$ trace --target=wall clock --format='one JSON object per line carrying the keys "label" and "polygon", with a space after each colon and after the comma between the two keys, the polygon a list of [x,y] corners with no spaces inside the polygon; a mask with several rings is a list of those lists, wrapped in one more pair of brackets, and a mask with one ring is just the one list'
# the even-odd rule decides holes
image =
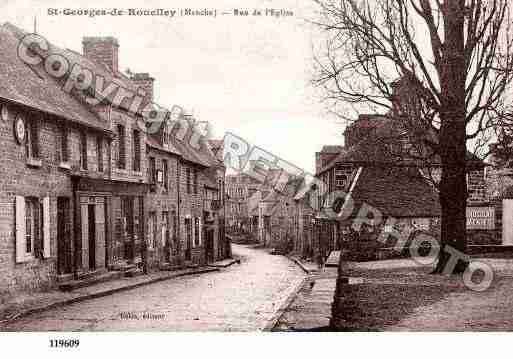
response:
{"label": "wall clock", "polygon": [[17,140],[19,144],[24,144],[26,140],[26,133],[25,122],[22,116],[17,116],[14,122],[14,131],[16,139]]}
{"label": "wall clock", "polygon": [[8,121],[8,111],[7,106],[3,105],[0,110],[0,116],[3,121],[6,122]]}

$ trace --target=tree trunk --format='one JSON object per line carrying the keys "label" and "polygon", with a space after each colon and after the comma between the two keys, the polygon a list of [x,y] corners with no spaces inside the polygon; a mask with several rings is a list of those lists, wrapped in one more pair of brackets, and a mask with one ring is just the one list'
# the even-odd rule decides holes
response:
{"label": "tree trunk", "polygon": [[442,103],[440,138],[440,152],[442,167],[442,176],[440,186],[440,200],[442,213],[441,224],[441,249],[437,266],[435,270],[436,273],[445,273],[449,270],[460,274],[466,267],[466,263],[459,261],[452,271],[448,266],[453,248],[465,254],[466,250],[466,210],[467,194],[466,171],[466,124],[465,87],[466,77],[464,53],[464,0],[445,1],[444,16],[444,30],[445,38],[440,82]]}

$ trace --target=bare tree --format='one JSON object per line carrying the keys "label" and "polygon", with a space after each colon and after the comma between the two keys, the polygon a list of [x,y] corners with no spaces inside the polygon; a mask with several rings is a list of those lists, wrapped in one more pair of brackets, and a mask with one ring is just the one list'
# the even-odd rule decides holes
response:
{"label": "bare tree", "polygon": [[[345,118],[347,106],[360,111],[363,105],[392,116],[401,123],[408,139],[417,150],[412,152],[426,160],[438,157],[441,169],[441,178],[438,183],[442,213],[441,224],[441,239],[442,249],[437,271],[444,269],[449,256],[444,249],[448,245],[461,251],[466,252],[467,145],[472,146],[477,154],[484,158],[489,139],[498,139],[497,134],[508,124],[509,103],[506,95],[511,86],[513,75],[513,45],[509,0],[312,0],[318,5],[319,19],[313,21],[327,37],[315,58],[316,74],[314,83],[322,89],[326,100],[338,115]],[[465,267],[460,265],[456,270],[460,271]]]}

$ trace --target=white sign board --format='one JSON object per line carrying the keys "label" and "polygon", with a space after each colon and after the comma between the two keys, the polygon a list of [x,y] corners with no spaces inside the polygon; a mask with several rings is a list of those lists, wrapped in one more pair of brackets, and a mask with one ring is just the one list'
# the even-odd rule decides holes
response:
{"label": "white sign board", "polygon": [[473,230],[478,229],[492,230],[495,229],[495,211],[494,207],[486,206],[488,207],[467,207],[466,214],[467,225],[467,229]]}

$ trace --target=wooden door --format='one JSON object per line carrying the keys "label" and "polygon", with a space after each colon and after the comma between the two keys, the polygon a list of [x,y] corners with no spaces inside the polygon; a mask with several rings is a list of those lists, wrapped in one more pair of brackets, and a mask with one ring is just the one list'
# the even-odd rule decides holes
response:
{"label": "wooden door", "polygon": [[122,230],[124,245],[124,259],[128,261],[133,261],[134,257],[134,226],[133,203],[133,197],[126,197],[122,199],[122,224],[123,230]]}
{"label": "wooden door", "polygon": [[189,261],[192,260],[192,239],[193,241],[192,234],[192,222],[191,218],[186,218],[185,221],[186,241],[185,260]]}
{"label": "wooden door", "polygon": [[58,274],[67,274],[72,272],[72,252],[71,241],[72,237],[71,233],[70,212],[70,199],[66,197],[58,197],[57,202],[57,235],[58,249],[57,253],[58,269]]}
{"label": "wooden door", "polygon": [[206,249],[206,258],[208,262],[213,262],[214,260],[214,230],[212,229],[207,229],[206,232],[206,241],[205,245]]}
{"label": "wooden door", "polygon": [[103,268],[105,264],[106,248],[106,227],[105,204],[105,197],[96,197],[95,204],[94,220],[95,240],[95,268]]}
{"label": "wooden door", "polygon": [[90,203],[87,207],[88,217],[88,257],[89,269],[92,270],[96,269],[96,232],[95,209],[95,205]]}

